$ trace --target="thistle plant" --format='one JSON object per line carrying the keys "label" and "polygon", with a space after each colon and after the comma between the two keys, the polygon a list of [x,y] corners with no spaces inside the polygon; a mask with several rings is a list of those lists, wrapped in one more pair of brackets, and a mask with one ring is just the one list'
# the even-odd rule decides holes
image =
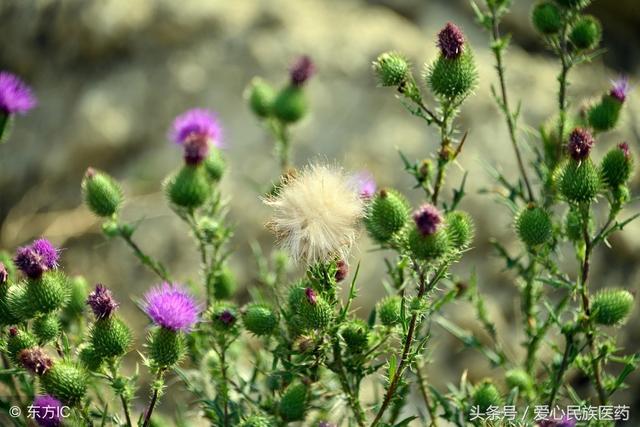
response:
{"label": "thistle plant", "polygon": [[[419,76],[402,52],[382,52],[372,64],[380,87],[393,90],[405,111],[425,125],[426,147],[418,154],[399,153],[398,165],[415,181],[414,190],[393,188],[368,172],[347,170],[336,162],[316,161],[295,168],[289,128],[307,115],[311,105],[304,88],[316,67],[306,55],[291,67],[288,82],[278,91],[262,79],[251,80],[245,101],[274,138],[281,178],[265,193],[254,197],[271,211],[265,222],[277,249],[267,255],[252,243],[257,264],[254,285],[241,297],[230,262],[233,230],[227,217],[227,201],[219,185],[226,171],[222,123],[212,110],[196,107],[176,116],[167,136],[178,149],[176,168],[159,184],[168,205],[199,251],[199,276],[178,284],[166,263],[140,243],[136,231],[142,221],[126,218],[127,187],[107,172],[88,167],[78,190],[87,209],[99,219],[105,238],[121,240],[156,279],[146,289],[130,288],[137,298],[132,302],[117,298],[118,290],[100,283],[90,287],[82,276],[68,277],[59,247],[41,237],[8,253],[0,251],[0,350],[5,368],[0,379],[12,393],[0,398],[2,411],[12,406],[11,421],[17,426],[158,426],[175,417],[180,425],[207,423],[214,426],[272,427],[290,425],[321,426],[512,425],[568,427],[613,425],[615,414],[584,418],[586,407],[610,408],[639,361],[616,342],[616,332],[626,323],[634,306],[634,292],[625,284],[593,283],[590,266],[612,236],[640,215],[628,213],[634,164],[633,150],[627,142],[613,140],[604,157],[597,154],[621,120],[631,86],[623,77],[578,109],[568,95],[572,69],[597,57],[603,30],[596,17],[583,14],[588,0],[543,1],[532,6],[531,23],[559,62],[557,109],[534,135],[525,134],[520,112],[511,102],[507,70],[509,37],[501,34],[501,23],[511,7],[509,0],[489,0],[473,6],[481,27],[487,31],[497,71],[492,92],[506,128],[519,172],[515,180],[494,171],[499,191],[484,191],[509,209],[516,246],[490,240],[519,293],[520,343],[500,336],[474,268],[463,262],[476,241],[474,219],[461,205],[467,203],[466,170],[459,182],[451,182],[449,170],[474,140],[458,118],[481,81],[470,41],[459,26],[446,22],[435,38],[436,56],[426,61]],[[485,379],[465,369],[458,382],[441,389],[429,379],[439,375],[431,357],[437,334],[450,334],[491,362],[492,374]],[[14,115],[34,107],[36,98],[16,76],[0,73],[0,133]],[[457,324],[445,307],[472,310],[487,340]],[[162,404],[168,395],[185,392],[192,403],[186,413],[170,418]],[[383,262],[387,273],[379,284],[360,282],[360,265]],[[142,333],[122,315],[121,306],[137,305],[150,321]],[[376,286],[387,291],[367,312],[358,305],[357,294]],[[368,245],[375,253],[355,250]]]}

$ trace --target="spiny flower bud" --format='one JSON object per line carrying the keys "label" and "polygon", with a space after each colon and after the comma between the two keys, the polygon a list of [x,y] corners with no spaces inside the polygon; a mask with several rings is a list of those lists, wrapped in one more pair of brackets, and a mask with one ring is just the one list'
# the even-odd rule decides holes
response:
{"label": "spiny flower bud", "polygon": [[371,237],[379,243],[385,243],[389,241],[393,235],[402,229],[408,220],[409,210],[408,204],[403,196],[394,190],[387,189],[383,189],[373,198],[372,202],[368,205],[364,222],[367,229]]}
{"label": "spiny flower bud", "polygon": [[446,229],[451,245],[457,249],[464,249],[468,247],[472,241],[475,233],[475,229],[473,221],[471,217],[467,212],[461,211],[453,211],[448,213],[445,218],[446,224]]}
{"label": "spiny flower bud", "polygon": [[381,86],[390,87],[395,87],[399,86],[405,82],[409,76],[410,70],[409,62],[400,54],[395,52],[385,52],[379,56],[373,63],[373,69],[377,75]]}
{"label": "spiny flower bud", "polygon": [[60,333],[60,323],[57,315],[51,312],[50,314],[42,315],[36,318],[33,323],[33,331],[40,344],[45,344],[54,341]]}
{"label": "spiny flower bud", "polygon": [[235,276],[229,267],[225,265],[222,269],[209,276],[209,285],[213,290],[214,296],[216,300],[227,300],[231,298],[235,292],[237,287]]}
{"label": "spiny flower bud", "polygon": [[445,228],[441,228],[432,234],[424,235],[417,225],[414,225],[410,230],[408,236],[408,248],[413,256],[417,259],[424,260],[432,260],[440,257],[446,253],[449,249],[449,237]]}
{"label": "spiny flower bud", "polygon": [[266,305],[254,303],[247,306],[243,316],[243,322],[246,329],[258,336],[262,336],[271,334],[277,325],[278,319],[272,308]]}
{"label": "spiny flower bud", "polygon": [[545,1],[538,3],[533,7],[531,15],[531,20],[535,29],[545,35],[549,35],[557,33],[562,27],[562,14],[560,8],[554,3],[550,1]]}
{"label": "spiny flower bud", "polygon": [[221,150],[215,149],[214,148],[204,162],[204,167],[208,177],[213,183],[220,181],[224,173],[226,166],[225,161],[221,154]]}
{"label": "spiny flower bud", "polygon": [[88,380],[88,376],[85,370],[74,364],[64,361],[57,361],[42,377],[42,384],[46,392],[54,396],[71,407],[78,404],[86,394]]}
{"label": "spiny flower bud", "polygon": [[57,268],[59,257],[58,249],[53,246],[47,239],[38,239],[31,243],[30,245],[18,248],[14,260],[15,265],[28,277],[35,279],[39,278],[44,272]]}
{"label": "spiny flower bud", "polygon": [[587,15],[579,18],[574,25],[572,30],[569,35],[569,38],[571,42],[576,48],[581,50],[592,49],[598,46],[601,40],[602,32],[602,28],[600,22],[593,16]]}
{"label": "spiny flower bud", "polygon": [[[464,99],[475,89],[478,79],[478,74],[473,54],[470,48],[465,45],[461,45],[458,50],[462,49],[462,53],[450,58],[446,56],[443,51],[433,63],[428,66],[426,73],[426,81],[433,92],[440,98],[450,102],[458,102]],[[457,43],[451,43],[450,49],[455,50],[454,46]]]}
{"label": "spiny flower bud", "polygon": [[581,128],[575,128],[571,133],[569,137],[569,142],[567,146],[567,151],[574,160],[580,161],[588,157],[595,142],[594,138],[588,130]]}
{"label": "spiny flower bud", "polygon": [[274,425],[270,419],[260,415],[251,415],[246,418],[240,423],[239,427],[273,427]]}
{"label": "spiny flower bud", "polygon": [[102,358],[119,357],[125,354],[130,348],[132,341],[132,333],[128,326],[121,320],[115,317],[107,317],[99,318],[92,327],[90,331],[90,341],[96,356]]}
{"label": "spiny flower bud", "polygon": [[530,247],[534,247],[545,243],[551,239],[552,235],[552,223],[549,214],[546,210],[531,203],[527,206],[517,215],[515,223],[516,230],[523,243]]}
{"label": "spiny flower bud", "polygon": [[79,349],[78,354],[78,358],[81,364],[89,371],[95,372],[99,370],[104,361],[104,359],[97,354],[94,348],[90,345],[85,344]]}
{"label": "spiny flower bud", "polygon": [[314,329],[321,330],[326,328],[331,322],[333,318],[333,311],[330,305],[326,302],[322,296],[317,294],[312,288],[305,288],[305,297],[304,299],[298,308],[297,312],[300,316],[304,329]]}
{"label": "spiny flower bud", "polygon": [[517,388],[522,392],[527,392],[532,390],[534,384],[532,379],[530,375],[523,369],[515,368],[507,371],[505,375],[505,379],[507,384],[510,389]]}
{"label": "spiny flower bud", "polygon": [[357,319],[348,322],[342,329],[340,333],[346,344],[348,350],[354,353],[358,353],[367,348],[369,336],[369,329],[367,324],[361,320]]}
{"label": "spiny flower bud", "polygon": [[437,231],[443,220],[442,216],[437,208],[429,203],[424,204],[414,212],[412,217],[419,232],[424,236],[428,236],[432,235]]}
{"label": "spiny flower bud", "polygon": [[630,153],[629,147],[627,143],[623,142],[608,152],[602,160],[601,169],[602,180],[608,187],[612,189],[626,183],[631,176],[633,168],[633,159]]}
{"label": "spiny flower bud", "polygon": [[303,420],[307,409],[308,390],[306,385],[300,382],[296,382],[296,383],[289,385],[283,394],[279,404],[278,410],[280,415],[285,421],[290,422]]}
{"label": "spiny flower bud", "polygon": [[161,327],[153,328],[150,334],[148,347],[149,349],[149,357],[155,367],[162,368],[169,368],[179,363],[186,354],[186,344],[184,334],[180,331],[174,331]]}
{"label": "spiny flower bud", "polygon": [[102,319],[110,317],[115,311],[119,305],[114,298],[110,290],[101,284],[97,284],[94,291],[89,294],[86,303],[89,305],[97,319]]}
{"label": "spiny flower bud", "polygon": [[401,316],[401,307],[402,301],[400,297],[396,295],[386,297],[377,304],[377,312],[381,323],[385,326],[394,326],[400,322]]}
{"label": "spiny flower bud", "polygon": [[33,409],[33,417],[38,425],[41,427],[60,427],[62,424],[64,416],[69,414],[65,410],[65,408],[61,402],[53,396],[47,395],[42,395],[35,398],[30,408],[30,413]]}
{"label": "spiny flower bud", "polygon": [[574,161],[569,161],[564,164],[560,170],[559,183],[559,188],[562,195],[571,202],[580,203],[591,201],[595,198],[601,186],[600,175],[592,161],[588,158],[580,162]]}
{"label": "spiny flower bud", "polygon": [[502,402],[502,398],[500,393],[494,384],[490,380],[486,380],[479,384],[476,388],[473,394],[473,406],[479,407],[480,411],[484,412],[491,406],[501,406]]}
{"label": "spiny flower bud", "polygon": [[26,298],[34,312],[43,313],[50,313],[64,307],[67,302],[69,296],[68,281],[67,277],[62,273],[58,271],[52,271],[36,279],[31,279],[28,284],[26,292]]}
{"label": "spiny flower bud", "polygon": [[633,306],[634,299],[632,294],[626,290],[618,289],[606,289],[597,293],[593,298],[591,308],[591,312],[594,320],[598,324],[610,326],[619,325],[625,322]]}
{"label": "spiny flower bud", "polygon": [[438,40],[437,44],[440,49],[442,55],[448,59],[454,59],[459,57],[462,53],[465,40],[462,32],[455,24],[448,22],[444,28],[438,33]]}
{"label": "spiny flower bud", "polygon": [[27,349],[21,350],[18,356],[23,367],[28,370],[37,375],[42,375],[50,369],[53,365],[53,361],[41,347],[33,347]]}
{"label": "spiny flower bud", "polygon": [[196,208],[201,206],[206,200],[210,193],[210,185],[204,168],[197,166],[189,165],[185,165],[175,174],[169,177],[165,185],[165,190],[170,202],[177,206],[185,208]]}
{"label": "spiny flower bud", "polygon": [[600,101],[590,106],[587,112],[587,119],[589,124],[595,131],[602,132],[614,129],[619,120],[621,110],[623,104],[616,98],[610,94],[606,94],[601,97]]}
{"label": "spiny flower bud", "polygon": [[27,293],[27,288],[25,284],[19,283],[20,284],[15,284],[8,288],[6,294],[6,302],[7,312],[4,314],[5,318],[4,320],[5,324],[17,324],[31,319],[34,315],[29,303]]}
{"label": "spiny flower bud", "polygon": [[293,123],[298,121],[306,115],[308,110],[308,103],[305,92],[301,86],[289,85],[280,91],[277,95],[273,105],[273,112],[278,119],[285,123]]}
{"label": "spiny flower bud", "polygon": [[628,94],[630,90],[630,86],[629,83],[628,78],[623,76],[616,80],[612,81],[612,86],[610,90],[609,95],[617,100],[621,103],[624,103]]}
{"label": "spiny flower bud", "polygon": [[32,334],[27,331],[22,330],[12,326],[9,330],[9,336],[7,340],[7,352],[12,359],[18,363],[20,363],[19,355],[22,350],[34,347],[37,345],[37,340]]}
{"label": "spiny flower bud", "polygon": [[304,85],[313,74],[315,74],[315,65],[309,56],[303,55],[296,60],[290,69],[290,74],[291,84],[298,87]]}
{"label": "spiny flower bud", "polygon": [[247,93],[249,105],[253,113],[258,117],[265,118],[271,115],[276,95],[275,91],[271,85],[262,79],[256,77],[251,82],[247,90]]}
{"label": "spiny flower bud", "polygon": [[70,291],[70,295],[69,300],[64,309],[64,314],[67,319],[70,319],[80,317],[84,311],[88,297],[87,293],[88,285],[86,280],[81,276],[75,276],[69,281]]}
{"label": "spiny flower bud", "polygon": [[113,178],[107,174],[92,168],[88,168],[84,176],[82,183],[82,191],[85,203],[90,210],[96,215],[100,217],[109,217],[115,214],[119,209],[122,204],[123,198],[122,190],[118,183]]}
{"label": "spiny flower bud", "polygon": [[228,302],[218,302],[211,310],[208,314],[211,320],[213,328],[217,331],[225,333],[229,333],[233,334],[237,333],[238,308],[235,304]]}

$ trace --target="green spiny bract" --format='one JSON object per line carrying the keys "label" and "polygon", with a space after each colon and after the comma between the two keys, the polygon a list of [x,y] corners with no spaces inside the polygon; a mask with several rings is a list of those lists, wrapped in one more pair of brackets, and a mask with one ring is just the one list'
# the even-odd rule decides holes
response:
{"label": "green spiny bract", "polygon": [[378,77],[381,86],[390,87],[396,87],[402,85],[408,78],[410,71],[410,66],[406,59],[401,55],[395,52],[385,52],[379,56],[373,63],[373,68]]}
{"label": "green spiny bract", "polygon": [[79,348],[78,355],[78,361],[89,371],[94,372],[98,372],[104,361],[104,359],[95,353],[97,352],[95,350],[91,345],[86,344]]}
{"label": "green spiny bract", "polygon": [[273,87],[263,79],[255,77],[251,82],[247,92],[249,105],[253,113],[258,117],[265,118],[271,115],[273,111],[273,107],[276,96],[276,93]]}
{"label": "green spiny bract", "polygon": [[283,420],[290,422],[303,420],[307,409],[308,390],[306,385],[300,382],[298,382],[288,386],[281,398],[279,405],[278,411]]}
{"label": "green spiny bract", "polygon": [[500,407],[503,401],[500,393],[494,384],[489,380],[485,380],[476,387],[473,394],[473,405],[479,407],[480,410],[484,412],[491,406],[495,406]]}
{"label": "green spiny bract", "polygon": [[90,342],[95,352],[96,356],[103,358],[119,357],[125,354],[132,344],[132,333],[128,326],[117,317],[113,316],[97,320],[92,327],[90,333]]}
{"label": "green spiny bract", "polygon": [[530,247],[534,247],[546,243],[551,239],[553,229],[551,219],[548,212],[544,209],[531,204],[523,209],[516,217],[515,227],[519,237],[523,243]]}
{"label": "green spiny bract", "polygon": [[173,366],[180,362],[184,356],[186,351],[186,344],[184,334],[180,331],[174,331],[160,327],[156,327],[151,331],[149,336],[148,353],[150,359],[153,365],[158,368],[168,368]]}
{"label": "green spiny bract", "polygon": [[428,68],[426,72],[426,79],[429,86],[434,93],[440,98],[449,102],[459,102],[470,95],[477,85],[478,78],[478,74],[473,54],[468,44],[465,44],[463,52],[459,57],[450,59],[441,54],[438,57]]}
{"label": "green spiny bract", "polygon": [[246,307],[243,317],[243,322],[246,329],[256,335],[261,336],[268,335],[272,333],[278,322],[278,319],[272,308],[264,304],[252,303]]}
{"label": "green spiny bract", "polygon": [[7,352],[12,359],[18,363],[19,363],[18,357],[20,352],[25,349],[31,348],[37,345],[37,341],[36,337],[29,332],[21,329],[15,328],[11,328],[7,342]]}
{"label": "green spiny bract", "polygon": [[206,200],[209,195],[211,189],[204,167],[193,165],[184,165],[177,173],[169,178],[166,184],[166,193],[171,203],[177,206],[187,208],[196,208],[202,205]]}
{"label": "green spiny bract", "polygon": [[62,308],[66,305],[69,297],[69,291],[68,278],[60,271],[54,270],[44,273],[39,279],[29,279],[27,286],[26,295],[27,301],[34,312],[45,313],[49,313]]}
{"label": "green spiny bract", "polygon": [[594,17],[590,15],[586,15],[579,18],[575,23],[569,35],[569,38],[571,42],[576,48],[581,50],[592,49],[598,46],[601,40],[602,30],[600,22]]}
{"label": "green spiny bract", "polygon": [[610,326],[621,324],[625,322],[633,306],[634,299],[632,294],[626,290],[618,289],[606,289],[597,293],[592,300],[591,311],[594,321],[598,324]]}
{"label": "green spiny bract", "polygon": [[6,302],[7,312],[3,314],[8,325],[21,323],[32,318],[33,316],[33,312],[30,306],[27,295],[27,287],[25,283],[20,283],[10,286],[7,290],[5,304]]}
{"label": "green spiny bract", "polygon": [[507,371],[505,375],[505,379],[507,384],[510,389],[517,388],[522,392],[527,392],[533,389],[534,384],[532,379],[530,375],[523,369],[515,368]]}
{"label": "green spiny bract", "polygon": [[609,94],[604,94],[598,102],[592,105],[587,112],[587,119],[590,126],[595,130],[601,132],[612,130],[618,123],[623,103],[619,100]]}
{"label": "green spiny bract", "polygon": [[562,27],[562,13],[559,7],[554,3],[550,1],[544,1],[536,4],[532,9],[531,18],[532,23],[535,29],[542,34],[549,35],[557,33]]}
{"label": "green spiny bract", "polygon": [[404,197],[399,193],[394,190],[388,190],[384,189],[378,192],[368,206],[364,222],[368,232],[373,239],[380,243],[387,243],[392,237],[392,236],[403,228],[407,221],[410,209]]}
{"label": "green spiny bract", "polygon": [[415,258],[423,260],[433,260],[438,258],[445,254],[450,249],[449,240],[446,227],[442,227],[433,234],[425,236],[419,231],[415,225],[412,225],[408,235],[408,249]]}
{"label": "green spiny bract", "polygon": [[607,185],[611,190],[626,183],[631,176],[633,169],[633,159],[628,150],[628,146],[625,144],[620,144],[620,146],[613,148],[604,157],[601,164],[601,175],[603,183]]}
{"label": "green spiny bract", "polygon": [[237,287],[235,276],[228,266],[223,266],[220,270],[215,272],[208,277],[208,284],[213,291],[214,296],[216,300],[227,300],[231,298],[235,292]]}
{"label": "green spiny bract", "polygon": [[69,287],[69,299],[63,310],[64,318],[71,319],[81,317],[85,309],[88,292],[88,285],[86,280],[82,276],[77,276],[70,279],[68,283]]}
{"label": "green spiny bract", "polygon": [[33,323],[33,331],[40,344],[44,344],[52,341],[56,339],[60,332],[60,323],[57,315],[52,313],[48,314],[42,315],[36,318]]}
{"label": "green spiny bract", "polygon": [[322,330],[328,327],[332,320],[334,313],[332,308],[321,295],[315,295],[315,302],[311,302],[308,298],[304,299],[298,309],[297,313],[300,317],[304,329],[309,329]]}
{"label": "green spiny bract", "polygon": [[559,189],[561,194],[568,200],[575,203],[583,203],[591,201],[596,197],[601,187],[600,175],[596,167],[589,158],[580,162],[569,160],[561,167],[559,177]]}
{"label": "green spiny bract", "polygon": [[69,362],[63,361],[56,361],[53,365],[42,377],[42,385],[46,392],[61,400],[64,403],[70,406],[74,406],[80,402],[85,395],[87,390],[88,375],[84,369]]}
{"label": "green spiny bract", "polygon": [[269,418],[259,415],[251,415],[246,418],[240,423],[239,427],[270,427],[274,426],[273,422]]}
{"label": "green spiny bract", "polygon": [[472,218],[467,212],[461,211],[453,211],[446,214],[445,220],[446,222],[446,231],[449,237],[449,241],[454,248],[459,249],[464,249],[469,246],[473,239],[475,230]]}
{"label": "green spiny bract", "polygon": [[90,168],[89,167],[82,182],[82,190],[85,202],[89,209],[96,215],[102,217],[109,217],[115,214],[121,206],[123,199],[123,193],[118,183],[106,173]]}
{"label": "green spiny bract", "polygon": [[367,348],[369,339],[369,328],[366,323],[359,319],[354,319],[346,323],[342,328],[340,332],[347,346],[348,351],[355,353],[359,353],[363,351]]}
{"label": "green spiny bract", "polygon": [[386,297],[377,304],[377,312],[381,323],[385,326],[395,326],[400,322],[401,318],[401,309],[402,301],[400,297],[396,295]]}
{"label": "green spiny bract", "polygon": [[277,118],[286,123],[293,123],[298,121],[304,117],[308,110],[308,102],[303,88],[299,86],[289,85],[280,91],[277,95],[273,105],[273,112]]}
{"label": "green spiny bract", "polygon": [[209,179],[214,183],[220,181],[224,173],[226,166],[225,161],[219,149],[211,149],[209,156],[205,159],[204,164],[204,168]]}

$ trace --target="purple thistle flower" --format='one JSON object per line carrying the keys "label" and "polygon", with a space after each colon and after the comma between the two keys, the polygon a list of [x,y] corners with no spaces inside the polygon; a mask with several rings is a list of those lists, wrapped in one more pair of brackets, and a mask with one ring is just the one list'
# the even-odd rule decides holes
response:
{"label": "purple thistle flower", "polygon": [[336,264],[337,270],[335,274],[335,278],[336,282],[340,282],[344,280],[348,274],[349,268],[347,262],[343,260],[339,260]]}
{"label": "purple thistle flower", "polygon": [[336,424],[331,423],[327,421],[321,421],[320,423],[319,421],[318,427],[337,427]]}
{"label": "purple thistle flower", "polygon": [[25,113],[37,105],[37,99],[33,94],[31,88],[24,83],[20,78],[6,71],[0,71],[0,111],[6,114]]}
{"label": "purple thistle flower", "polygon": [[164,282],[159,286],[148,291],[145,295],[145,301],[144,310],[154,323],[164,328],[175,331],[180,330],[186,332],[190,331],[198,320],[200,309],[191,295],[181,286],[177,284],[171,284]]}
{"label": "purple thistle flower", "polygon": [[588,157],[595,142],[594,138],[588,130],[581,128],[575,128],[570,135],[567,147],[569,154],[575,161],[580,161]]}
{"label": "purple thistle flower", "polygon": [[40,427],[57,427],[61,426],[63,416],[67,415],[66,410],[61,401],[50,395],[43,395],[35,398],[30,408],[37,423]]}
{"label": "purple thistle flower", "polygon": [[540,421],[538,425],[540,427],[575,427],[577,421],[566,415],[559,419],[554,419],[550,418],[545,420]]}
{"label": "purple thistle flower", "polygon": [[15,264],[27,277],[36,279],[40,277],[44,271],[57,268],[59,257],[58,249],[53,246],[47,239],[38,239],[27,246],[18,248],[14,261]]}
{"label": "purple thistle flower", "polygon": [[437,45],[440,49],[443,56],[448,59],[454,59],[459,57],[462,53],[465,40],[463,33],[455,24],[448,22],[444,28],[439,32]]}
{"label": "purple thistle flower", "polygon": [[1,262],[0,263],[0,285],[1,285],[5,284],[8,280],[8,272],[5,265]]}
{"label": "purple thistle flower", "polygon": [[317,296],[315,292],[312,288],[306,288],[305,290],[305,294],[308,302],[312,305],[316,305],[317,303]]}
{"label": "purple thistle flower", "polygon": [[428,236],[434,234],[443,220],[442,216],[437,208],[431,204],[425,203],[413,213],[413,219],[420,233],[424,236]]}
{"label": "purple thistle flower", "polygon": [[176,143],[184,147],[184,159],[187,164],[199,164],[208,155],[209,149],[211,143],[221,148],[222,134],[222,129],[216,114],[211,111],[206,109],[196,108],[187,111],[176,117],[169,134],[170,138]]}
{"label": "purple thistle flower", "polygon": [[359,193],[360,197],[367,200],[373,197],[377,189],[377,186],[373,176],[369,171],[361,171],[354,174],[351,179],[352,183]]}
{"label": "purple thistle flower", "polygon": [[291,83],[296,86],[302,86],[315,72],[315,66],[310,57],[305,55],[297,59],[294,63],[290,70]]}
{"label": "purple thistle flower", "polygon": [[53,361],[41,347],[34,347],[20,351],[18,357],[24,368],[38,375],[42,375],[53,366]]}
{"label": "purple thistle flower", "polygon": [[9,328],[9,334],[12,338],[13,337],[17,336],[18,332],[18,328],[14,326],[13,326]]}
{"label": "purple thistle flower", "polygon": [[615,98],[622,103],[624,103],[628,94],[630,90],[630,85],[627,76],[624,76],[612,81],[612,85],[609,95]]}
{"label": "purple thistle flower", "polygon": [[629,146],[627,142],[623,142],[619,144],[618,143],[618,148],[623,152],[624,156],[628,159],[630,156],[631,155]]}
{"label": "purple thistle flower", "polygon": [[220,315],[219,314],[219,319],[224,325],[229,326],[233,325],[234,324],[236,320],[236,316],[228,309],[224,309]]}
{"label": "purple thistle flower", "polygon": [[115,300],[110,290],[101,284],[97,284],[94,291],[89,294],[86,302],[91,308],[94,314],[97,319],[109,318],[119,305]]}

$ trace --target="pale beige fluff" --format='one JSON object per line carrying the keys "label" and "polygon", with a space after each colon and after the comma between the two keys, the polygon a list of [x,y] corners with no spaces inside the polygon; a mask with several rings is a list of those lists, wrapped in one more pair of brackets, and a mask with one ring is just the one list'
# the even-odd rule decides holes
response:
{"label": "pale beige fluff", "polygon": [[274,209],[273,215],[267,225],[275,234],[281,246],[288,251],[295,260],[309,262],[323,261],[335,256],[346,258],[358,234],[358,223],[363,214],[363,203],[352,180],[339,167],[323,165],[310,165],[285,183],[278,194],[265,200],[266,204]]}

